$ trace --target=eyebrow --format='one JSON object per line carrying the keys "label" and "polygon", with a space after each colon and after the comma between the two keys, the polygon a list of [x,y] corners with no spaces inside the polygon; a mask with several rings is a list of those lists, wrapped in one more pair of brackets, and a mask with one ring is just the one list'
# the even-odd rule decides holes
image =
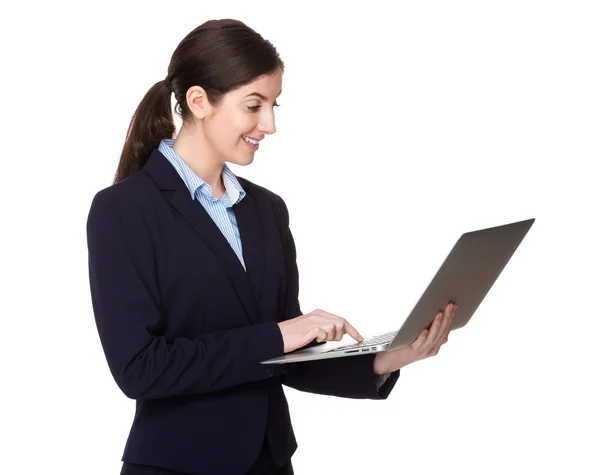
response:
{"label": "eyebrow", "polygon": [[[257,96],[264,101],[267,101],[268,99],[268,98],[261,94],[257,92],[253,92],[245,96],[246,97],[253,96]],[[280,94],[281,96],[282,91],[281,89],[277,97],[279,97]]]}

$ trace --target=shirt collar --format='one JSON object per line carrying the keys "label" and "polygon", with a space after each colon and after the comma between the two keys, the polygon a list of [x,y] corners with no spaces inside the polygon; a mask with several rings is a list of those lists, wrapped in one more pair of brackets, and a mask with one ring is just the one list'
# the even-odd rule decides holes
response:
{"label": "shirt collar", "polygon": [[[184,182],[190,193],[192,199],[195,199],[197,191],[204,187],[211,189],[209,185],[193,171],[173,149],[175,139],[166,138],[161,140],[158,149],[170,162]],[[225,163],[224,165],[222,175],[223,182],[230,201],[232,206],[236,204],[243,199],[246,194],[237,178]]]}

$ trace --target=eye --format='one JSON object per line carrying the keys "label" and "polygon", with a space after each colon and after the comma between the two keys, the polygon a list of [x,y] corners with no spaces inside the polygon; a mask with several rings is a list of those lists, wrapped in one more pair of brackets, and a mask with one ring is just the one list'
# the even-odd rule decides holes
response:
{"label": "eye", "polygon": [[[247,106],[247,109],[253,112],[258,110],[258,109],[262,107],[261,105],[256,105],[252,106]],[[272,105],[275,107],[279,107],[281,105],[276,102]]]}

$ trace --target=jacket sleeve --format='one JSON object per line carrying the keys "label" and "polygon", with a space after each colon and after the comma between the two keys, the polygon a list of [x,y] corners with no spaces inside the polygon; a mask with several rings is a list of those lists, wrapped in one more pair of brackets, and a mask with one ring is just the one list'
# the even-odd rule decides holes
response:
{"label": "jacket sleeve", "polygon": [[[285,364],[287,372],[283,375],[282,383],[297,390],[325,395],[359,399],[387,399],[399,376],[399,370],[391,373],[383,385],[377,390],[379,380],[373,370],[375,354],[364,355]],[[294,240],[289,225],[289,215],[286,204],[280,197],[276,195],[278,220],[282,237],[285,253],[287,274],[287,293],[283,320],[294,318],[304,314],[301,310],[298,297],[299,293],[299,276],[296,258],[296,250]],[[320,344],[315,341],[304,347],[306,348]]]}
{"label": "jacket sleeve", "polygon": [[94,197],[87,220],[88,265],[93,311],[102,346],[111,372],[116,382],[125,395],[133,399],[149,399],[212,392],[251,382],[267,379],[275,375],[269,365],[261,365],[260,362],[283,354],[283,339],[276,321],[271,321],[249,326],[202,334],[194,339],[183,338],[167,339],[161,332],[166,316],[161,304],[155,260],[155,249],[140,208],[130,197],[100,192]]}

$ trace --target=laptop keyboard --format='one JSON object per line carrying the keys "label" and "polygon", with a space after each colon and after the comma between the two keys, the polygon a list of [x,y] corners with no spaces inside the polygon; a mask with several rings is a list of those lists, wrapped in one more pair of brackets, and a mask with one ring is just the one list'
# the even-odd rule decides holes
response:
{"label": "laptop keyboard", "polygon": [[397,331],[393,331],[387,333],[370,338],[363,341],[352,344],[341,346],[328,350],[325,352],[337,351],[343,349],[351,349],[371,346],[390,342],[396,335]]}

